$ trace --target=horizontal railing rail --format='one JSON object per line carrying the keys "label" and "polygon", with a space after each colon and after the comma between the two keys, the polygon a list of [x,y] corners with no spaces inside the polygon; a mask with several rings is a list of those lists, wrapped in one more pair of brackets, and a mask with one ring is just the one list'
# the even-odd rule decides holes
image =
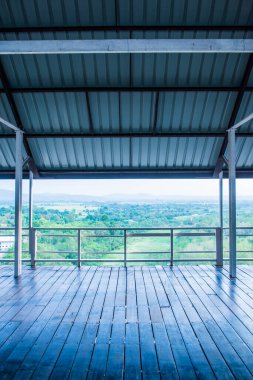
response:
{"label": "horizontal railing rail", "polygon": [[[213,227],[183,227],[71,227],[49,227],[23,228],[24,255],[23,262],[28,263],[34,266],[38,263],[73,263],[80,267],[82,263],[88,264],[95,263],[99,264],[114,263],[120,263],[124,265],[136,263],[166,263],[171,265],[182,262],[214,262],[218,266],[222,266],[224,261],[228,261],[228,246],[224,245],[228,236],[228,228]],[[238,245],[237,254],[237,261],[253,261],[253,257],[244,256],[253,252],[253,244],[251,250]],[[237,227],[237,238],[240,239],[253,237],[253,226]],[[14,253],[10,249],[6,252],[0,252],[0,262],[14,262]],[[2,236],[14,238],[14,227],[0,227],[0,242]],[[102,239],[111,239],[119,239],[117,244],[108,249],[108,244],[102,249],[98,249]],[[96,239],[95,250],[89,250],[88,239]],[[183,242],[187,246],[182,248],[182,238],[187,239]],[[162,247],[157,243],[160,238],[162,242]],[[143,238],[144,245],[139,244]],[[197,244],[194,239],[200,239]]]}
{"label": "horizontal railing rail", "polygon": [[[120,263],[124,265],[136,263],[166,263],[172,265],[177,262],[214,262],[218,263],[217,258],[222,258],[222,254],[220,250],[221,245],[220,241],[221,235],[220,228],[214,227],[115,227],[75,227],[71,228],[67,227],[38,227],[29,229],[27,228],[23,229],[23,238],[30,238],[25,241],[29,246],[29,249],[23,249],[24,254],[29,252],[30,256],[23,259],[24,262],[30,262],[33,267],[38,263],[57,263],[61,262],[76,263],[79,267],[83,263]],[[214,238],[212,249],[188,249],[176,248],[176,240],[182,238]],[[110,250],[106,249],[102,250],[97,248],[95,251],[90,251],[87,247],[88,239],[93,239],[100,240],[105,238],[120,239],[120,244]],[[152,239],[163,239],[163,245],[161,249],[150,249],[149,245],[143,247],[147,249],[136,248],[133,250],[131,245],[133,241],[140,242],[140,239],[150,239],[149,243],[152,243]],[[0,227],[0,236],[14,236],[14,229]],[[64,239],[66,248],[66,240],[72,243],[68,243],[70,247],[69,249],[64,248],[58,249],[60,245],[56,240],[60,241]],[[0,261],[5,262],[11,262],[15,259],[0,256]],[[49,243],[49,239],[54,239],[54,243]],[[76,244],[73,248],[73,239]],[[191,255],[196,257],[190,257],[187,255]],[[209,255],[209,257],[200,255]]]}

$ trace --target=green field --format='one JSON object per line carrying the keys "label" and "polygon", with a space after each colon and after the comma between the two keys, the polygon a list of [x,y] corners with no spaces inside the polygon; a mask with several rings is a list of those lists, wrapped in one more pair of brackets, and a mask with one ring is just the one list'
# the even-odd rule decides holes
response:
{"label": "green field", "polygon": [[[143,228],[196,227],[219,227],[219,219],[218,204],[214,202],[197,202],[149,204],[120,204],[116,203],[106,204],[60,203],[41,204],[35,205],[33,217],[35,227],[45,228],[38,240],[38,259],[60,259],[77,260],[77,246],[76,231],[67,232],[61,231],[55,232],[64,236],[49,237],[43,236],[47,233],[46,228],[59,227],[77,228],[94,227],[113,228],[121,227],[128,228]],[[112,230],[108,232],[83,231],[81,244],[82,258],[92,260],[97,259],[104,260],[123,259],[124,245],[123,232]],[[128,259],[148,260],[161,259],[170,260],[170,236],[155,237],[143,236],[141,237],[127,237],[127,247]],[[174,236],[174,259],[201,258],[211,259],[215,257],[215,237],[204,237]],[[238,226],[253,226],[253,204],[248,201],[243,201],[238,204]],[[0,227],[14,227],[14,206],[9,204],[0,207]],[[238,237],[238,251],[253,250],[253,237],[249,236]],[[28,227],[28,209],[25,204],[23,215],[23,226]],[[13,248],[6,253],[0,255],[5,258],[13,258]],[[238,252],[239,257],[252,257],[252,252]],[[224,256],[227,256],[228,239],[224,238]],[[224,215],[225,227],[228,219],[228,211],[225,206]],[[23,250],[28,250],[28,239],[24,238]],[[250,235],[250,231],[242,230],[243,234]],[[66,237],[64,233],[73,234],[73,237]],[[24,252],[23,257],[29,258],[28,252]],[[101,237],[105,234],[111,237]],[[88,233],[92,237],[85,237]],[[143,229],[142,233],[148,233]],[[118,233],[121,237],[115,237]],[[139,232],[135,230],[130,232]]]}

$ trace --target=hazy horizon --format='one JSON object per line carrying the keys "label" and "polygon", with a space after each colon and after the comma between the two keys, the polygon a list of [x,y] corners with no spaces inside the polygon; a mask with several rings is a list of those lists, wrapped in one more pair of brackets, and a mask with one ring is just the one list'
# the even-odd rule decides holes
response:
{"label": "hazy horizon", "polygon": [[[90,180],[34,180],[34,195],[35,199],[44,195],[53,198],[57,196],[74,201],[74,198],[92,198],[96,199],[121,198],[131,199],[138,198],[149,198],[165,200],[181,199],[218,200],[219,186],[219,181],[216,179],[197,179],[193,180],[173,179],[124,179]],[[249,199],[253,198],[253,179],[237,179],[237,199]],[[1,200],[1,192],[3,199],[5,191],[14,193],[14,180],[0,180],[0,202]],[[28,180],[23,180],[23,192],[25,198],[28,194],[29,186]],[[224,180],[224,198],[228,197],[228,180]]]}
{"label": "hazy horizon", "polygon": [[[34,194],[58,194],[79,195],[104,196],[114,194],[146,194],[152,196],[172,196],[193,197],[218,197],[219,183],[218,179],[184,179],[112,179],[92,180],[34,180]],[[237,194],[246,197],[252,197],[253,193],[253,179],[237,179]],[[0,190],[7,190],[14,191],[14,180],[0,180]],[[23,180],[23,192],[28,193],[29,180]],[[228,180],[224,180],[224,195],[228,195]]]}

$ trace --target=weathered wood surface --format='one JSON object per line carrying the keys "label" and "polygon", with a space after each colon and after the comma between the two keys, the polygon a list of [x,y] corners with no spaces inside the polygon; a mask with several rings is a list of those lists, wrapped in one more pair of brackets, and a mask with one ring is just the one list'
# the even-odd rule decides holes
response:
{"label": "weathered wood surface", "polygon": [[213,266],[201,265],[199,266],[176,266],[172,269],[166,266],[127,267],[127,269],[116,267],[39,267],[33,270],[26,266],[21,280],[13,279],[13,268],[9,266],[0,266],[0,379],[9,379],[174,379],[253,379],[253,266],[239,265],[237,280],[230,280],[227,267],[217,269]]}

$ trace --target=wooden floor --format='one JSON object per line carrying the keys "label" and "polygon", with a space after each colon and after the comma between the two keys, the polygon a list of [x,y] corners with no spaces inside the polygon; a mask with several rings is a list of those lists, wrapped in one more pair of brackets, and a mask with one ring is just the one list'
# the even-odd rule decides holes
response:
{"label": "wooden floor", "polygon": [[80,271],[75,267],[39,267],[34,270],[26,267],[21,280],[14,280],[12,266],[0,266],[0,379],[102,379],[197,379],[253,379],[253,266],[238,266],[238,280],[230,281],[227,268],[220,269],[210,266],[200,266],[179,266],[174,268],[158,266],[121,268],[115,267],[83,267]]}

